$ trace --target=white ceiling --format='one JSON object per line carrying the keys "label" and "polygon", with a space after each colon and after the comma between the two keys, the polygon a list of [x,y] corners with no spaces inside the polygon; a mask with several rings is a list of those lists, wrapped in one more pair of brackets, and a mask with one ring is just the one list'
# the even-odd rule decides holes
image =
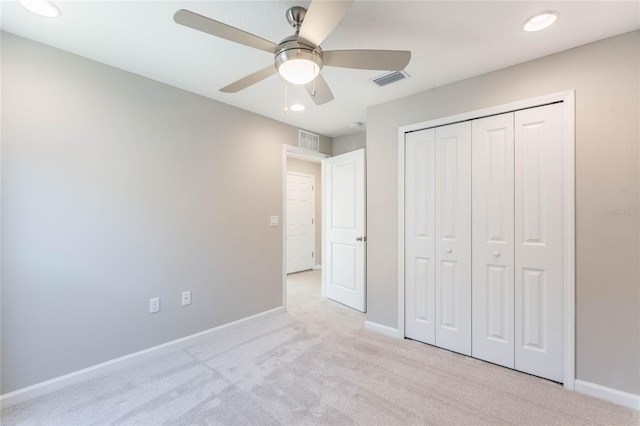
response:
{"label": "white ceiling", "polygon": [[[64,13],[60,19],[42,18],[29,13],[15,1],[1,1],[0,8],[2,30],[40,42],[295,126],[330,136],[352,133],[350,122],[365,121],[367,107],[410,95],[422,91],[640,28],[640,1],[469,1],[356,1],[343,20],[321,45],[326,50],[353,49],[395,49],[412,51],[412,59],[406,70],[412,77],[380,89],[368,80],[385,73],[327,67],[321,71],[334,93],[335,100],[322,106],[315,106],[302,87],[289,86],[289,103],[300,102],[307,106],[306,112],[284,114],[284,80],[276,75],[236,94],[222,94],[218,89],[273,62],[272,55],[178,25],[172,19],[178,9],[184,8],[247,31],[276,43],[293,33],[284,16],[287,9],[294,5],[308,6],[308,1],[54,1]],[[547,30],[535,33],[526,33],[520,28],[526,18],[545,10],[554,10],[560,13],[559,21]]]}

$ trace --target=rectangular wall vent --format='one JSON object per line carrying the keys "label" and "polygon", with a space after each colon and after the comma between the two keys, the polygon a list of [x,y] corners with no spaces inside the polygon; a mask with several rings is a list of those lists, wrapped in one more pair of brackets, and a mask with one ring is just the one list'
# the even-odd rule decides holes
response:
{"label": "rectangular wall vent", "polygon": [[382,87],[409,77],[409,75],[404,71],[396,71],[383,75],[370,80],[375,84],[380,87]]}
{"label": "rectangular wall vent", "polygon": [[310,151],[319,152],[319,135],[308,132],[303,130],[299,130],[299,134],[298,147]]}

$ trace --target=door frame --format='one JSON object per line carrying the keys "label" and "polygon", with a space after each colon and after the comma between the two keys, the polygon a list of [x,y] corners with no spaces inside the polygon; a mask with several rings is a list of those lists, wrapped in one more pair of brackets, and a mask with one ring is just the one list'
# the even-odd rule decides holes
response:
{"label": "door frame", "polygon": [[[297,172],[293,172],[287,171],[286,174],[286,179],[291,175],[295,176],[311,178],[312,182],[312,187],[314,188],[312,201],[313,205],[313,210],[312,235],[311,242],[313,249],[315,255],[316,237],[316,229],[317,219],[315,216],[316,207],[315,198],[316,176],[311,174]],[[283,227],[285,227],[285,245],[288,238],[286,228],[288,225],[286,221],[287,217],[288,210],[288,206],[285,200],[285,212],[283,216]],[[314,255],[312,269],[315,269],[315,261],[316,257]],[[287,192],[284,195],[285,198],[287,197]],[[288,188],[284,187],[288,190]],[[286,265],[286,258],[285,263]]]}
{"label": "door frame", "polygon": [[573,391],[575,387],[575,133],[574,129],[575,115],[575,90],[571,90],[482,109],[404,126],[398,128],[398,337],[405,338],[405,173],[405,133],[514,111],[531,108],[557,102],[563,102],[563,120],[564,132],[563,136],[564,152],[563,157],[564,181],[563,238],[564,257],[563,328],[563,387]]}
{"label": "door frame", "polygon": [[[282,149],[282,170],[281,174],[282,178],[282,219],[281,223],[282,247],[282,306],[286,311],[287,305],[287,298],[286,291],[287,275],[286,271],[287,261],[286,241],[287,205],[287,168],[288,158],[292,158],[315,163],[320,163],[321,169],[320,181],[323,182],[325,170],[324,160],[331,157],[331,155],[308,151],[292,145],[283,144]],[[322,257],[324,260],[324,237],[325,231],[324,227],[325,207],[325,188],[322,184],[321,193],[321,208],[322,238]],[[323,276],[322,285],[322,297],[325,297],[324,276],[324,266],[322,272]],[[316,216],[316,223],[319,220]]]}

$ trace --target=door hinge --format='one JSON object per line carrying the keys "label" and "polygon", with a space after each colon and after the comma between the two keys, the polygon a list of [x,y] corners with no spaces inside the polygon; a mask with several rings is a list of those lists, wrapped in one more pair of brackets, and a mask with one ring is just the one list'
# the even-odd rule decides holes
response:
{"label": "door hinge", "polygon": [[314,224],[314,219],[312,217],[312,224]]}
{"label": "door hinge", "polygon": [[314,252],[312,252],[312,259],[314,256]]}
{"label": "door hinge", "polygon": [[314,185],[312,185],[312,191],[314,191]]}

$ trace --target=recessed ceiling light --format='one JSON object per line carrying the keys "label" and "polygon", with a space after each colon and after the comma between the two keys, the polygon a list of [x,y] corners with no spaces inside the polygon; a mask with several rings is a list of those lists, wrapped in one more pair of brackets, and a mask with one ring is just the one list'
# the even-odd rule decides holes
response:
{"label": "recessed ceiling light", "polygon": [[523,29],[530,32],[537,31],[544,29],[550,26],[558,19],[559,13],[554,11],[547,11],[536,15],[526,20],[523,25]]}
{"label": "recessed ceiling light", "polygon": [[59,8],[51,2],[46,0],[19,0],[20,4],[26,9],[31,12],[40,16],[53,18],[61,16],[61,12]]}
{"label": "recessed ceiling light", "polygon": [[297,112],[303,111],[307,108],[304,105],[300,104],[294,104],[290,106],[290,108],[291,110]]}

